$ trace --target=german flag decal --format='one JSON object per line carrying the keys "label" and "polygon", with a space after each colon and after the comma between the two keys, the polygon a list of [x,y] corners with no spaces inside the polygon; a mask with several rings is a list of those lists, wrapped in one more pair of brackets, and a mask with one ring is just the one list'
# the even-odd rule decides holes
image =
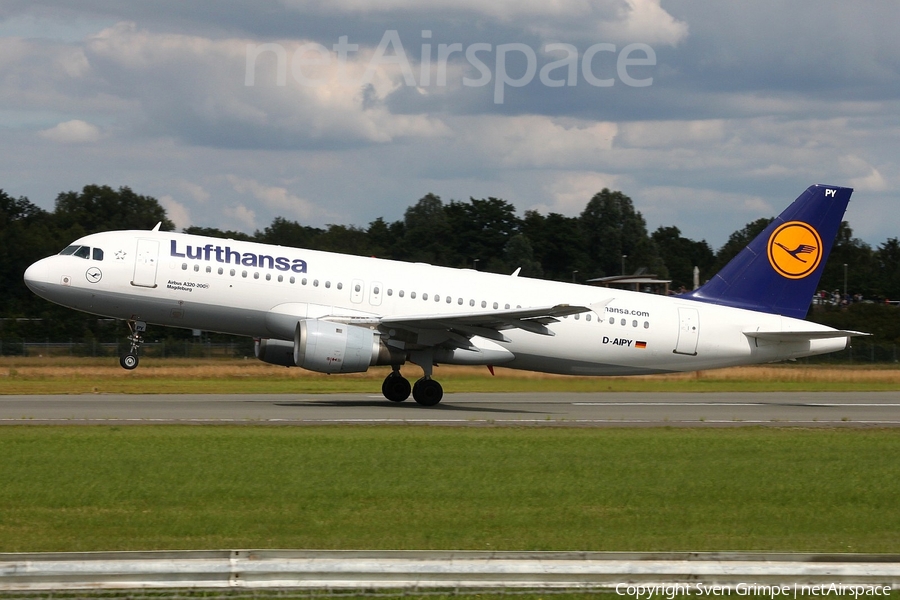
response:
{"label": "german flag decal", "polygon": [[641,349],[645,349],[647,345],[647,342],[643,341],[636,341],[635,344],[635,348]]}

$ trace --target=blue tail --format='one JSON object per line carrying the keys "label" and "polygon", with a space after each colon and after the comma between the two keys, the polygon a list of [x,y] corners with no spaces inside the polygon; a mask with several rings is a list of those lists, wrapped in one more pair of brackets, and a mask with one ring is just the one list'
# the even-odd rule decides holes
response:
{"label": "blue tail", "polygon": [[698,289],[682,296],[699,301],[799,318],[805,318],[853,190],[849,188],[813,184],[802,194],[759,235],[707,283]]}

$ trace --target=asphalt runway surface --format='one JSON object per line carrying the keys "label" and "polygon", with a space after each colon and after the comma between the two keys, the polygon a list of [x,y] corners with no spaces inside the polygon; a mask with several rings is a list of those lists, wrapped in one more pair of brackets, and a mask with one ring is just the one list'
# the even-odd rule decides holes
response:
{"label": "asphalt runway surface", "polygon": [[426,424],[450,426],[668,426],[691,427],[757,426],[832,427],[900,427],[900,392],[782,392],[778,393],[544,393],[446,394],[440,406],[422,408],[411,399],[396,405],[377,395],[356,394],[206,395],[58,395],[0,396],[0,424],[255,424],[288,425],[351,424]]}

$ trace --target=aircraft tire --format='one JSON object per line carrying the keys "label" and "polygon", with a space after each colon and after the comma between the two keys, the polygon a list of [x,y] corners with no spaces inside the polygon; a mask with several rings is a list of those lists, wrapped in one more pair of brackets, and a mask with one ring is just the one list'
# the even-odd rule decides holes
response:
{"label": "aircraft tire", "polygon": [[408,380],[397,373],[392,373],[385,378],[382,387],[382,392],[385,398],[393,402],[403,402],[410,396],[411,390],[411,386]]}
{"label": "aircraft tire", "polygon": [[124,369],[128,370],[132,370],[136,368],[139,363],[139,359],[137,355],[133,353],[128,353],[121,356],[120,359],[120,364]]}
{"label": "aircraft tire", "polygon": [[442,386],[435,380],[422,378],[418,380],[415,384],[412,391],[413,396],[416,402],[423,406],[434,406],[441,402],[443,394]]}

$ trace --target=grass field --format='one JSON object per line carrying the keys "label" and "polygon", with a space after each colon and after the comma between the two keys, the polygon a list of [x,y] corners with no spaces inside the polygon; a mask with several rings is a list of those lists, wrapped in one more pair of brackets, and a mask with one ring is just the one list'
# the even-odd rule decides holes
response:
{"label": "grass field", "polygon": [[744,550],[850,552],[899,552],[900,546],[900,430],[803,430],[557,429],[382,427],[18,427],[0,427],[0,548],[1,552],[240,548],[556,550]]}
{"label": "grass field", "polygon": [[[116,359],[15,357],[2,357],[0,361],[0,394],[89,393],[330,393],[343,392],[378,393],[389,368],[374,368],[365,373],[330,376],[270,365],[254,360],[145,359],[136,371],[125,371],[118,366]],[[797,391],[900,391],[900,369],[895,366],[867,367],[844,366],[830,367],[781,364],[733,368],[682,374],[629,377],[572,377],[541,374],[496,368],[494,377],[483,367],[439,367],[434,373],[448,392],[520,392],[527,391],[616,392],[642,391],[646,392]],[[403,371],[412,379],[421,375],[419,367],[409,364]]]}

